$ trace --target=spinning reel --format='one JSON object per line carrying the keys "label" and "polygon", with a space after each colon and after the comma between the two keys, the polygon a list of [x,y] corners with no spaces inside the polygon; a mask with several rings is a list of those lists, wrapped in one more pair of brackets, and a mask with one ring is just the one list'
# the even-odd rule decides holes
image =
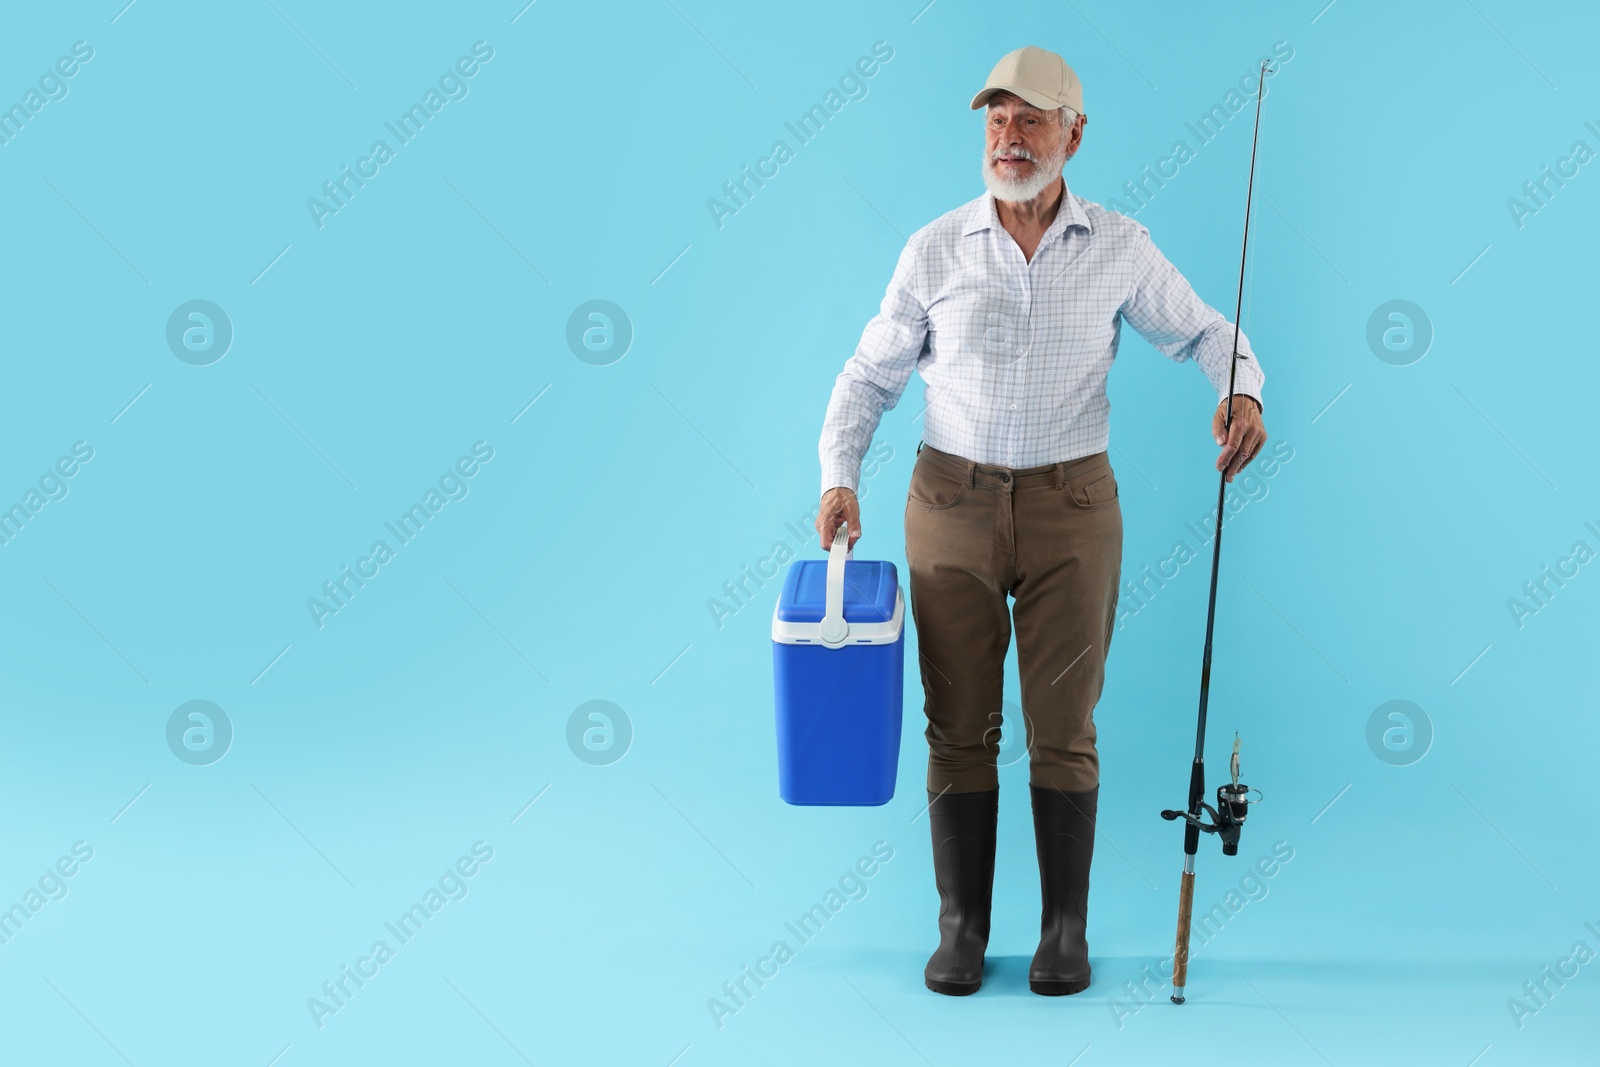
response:
{"label": "spinning reel", "polygon": [[1160,812],[1162,818],[1169,821],[1180,819],[1199,832],[1219,834],[1224,855],[1237,856],[1240,832],[1247,818],[1249,804],[1261,799],[1258,789],[1256,801],[1248,799],[1250,787],[1240,782],[1239,738],[1236,736],[1230,762],[1231,782],[1218,787],[1216,793],[1217,802],[1215,807],[1198,798],[1203,789],[1203,781],[1194,801],[1212,820],[1207,822],[1195,813],[1179,810],[1164,810]]}

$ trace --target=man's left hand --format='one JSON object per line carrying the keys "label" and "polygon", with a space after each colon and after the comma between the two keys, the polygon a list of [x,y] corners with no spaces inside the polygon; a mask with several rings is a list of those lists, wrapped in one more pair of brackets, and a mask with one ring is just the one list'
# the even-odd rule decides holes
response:
{"label": "man's left hand", "polygon": [[1239,394],[1234,394],[1231,426],[1226,426],[1228,411],[1228,399],[1224,398],[1217,408],[1213,418],[1212,431],[1214,440],[1222,447],[1215,467],[1219,471],[1225,471],[1225,481],[1230,482],[1243,467],[1257,456],[1268,438],[1261,420],[1261,410],[1254,398]]}

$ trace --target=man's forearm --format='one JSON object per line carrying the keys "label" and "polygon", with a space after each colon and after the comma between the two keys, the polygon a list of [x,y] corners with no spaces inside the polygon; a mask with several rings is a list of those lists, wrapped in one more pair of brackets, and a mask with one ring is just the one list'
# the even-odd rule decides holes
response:
{"label": "man's forearm", "polygon": [[1213,386],[1221,400],[1226,399],[1231,384],[1234,396],[1248,396],[1258,401],[1265,377],[1247,336],[1240,330],[1237,334],[1237,352],[1235,352],[1236,327],[1218,313],[1216,320],[1199,335],[1194,346],[1194,359]]}
{"label": "man's forearm", "polygon": [[857,490],[861,460],[881,419],[885,401],[879,390],[869,382],[851,377],[847,368],[836,381],[828,406],[819,443],[823,493],[832,487],[843,486],[853,491]]}
{"label": "man's forearm", "polygon": [[1220,399],[1225,400],[1231,388],[1234,395],[1247,395],[1258,401],[1265,376],[1253,353],[1248,337],[1217,310],[1204,303],[1178,271],[1149,240],[1148,231],[1139,226],[1139,240],[1133,256],[1137,280],[1129,299],[1123,304],[1122,315],[1144,338],[1169,358],[1179,361],[1192,358],[1210,381]]}
{"label": "man's forearm", "polygon": [[900,256],[877,315],[867,324],[856,350],[834,382],[819,442],[823,492],[840,484],[854,491],[857,487],[861,462],[884,412],[895,407],[915,367],[927,335],[926,311],[914,291],[917,245],[909,241]]}

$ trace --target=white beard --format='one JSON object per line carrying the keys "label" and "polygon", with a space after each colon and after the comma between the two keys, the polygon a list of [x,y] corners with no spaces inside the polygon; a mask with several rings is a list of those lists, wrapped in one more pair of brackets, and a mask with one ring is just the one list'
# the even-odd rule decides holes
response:
{"label": "white beard", "polygon": [[1012,202],[1025,202],[1035,198],[1062,173],[1066,159],[1066,143],[1064,139],[1055,156],[1042,162],[1024,149],[1016,150],[1035,162],[1032,177],[1014,180],[996,172],[994,160],[987,148],[983,150],[981,171],[985,186],[997,199]]}

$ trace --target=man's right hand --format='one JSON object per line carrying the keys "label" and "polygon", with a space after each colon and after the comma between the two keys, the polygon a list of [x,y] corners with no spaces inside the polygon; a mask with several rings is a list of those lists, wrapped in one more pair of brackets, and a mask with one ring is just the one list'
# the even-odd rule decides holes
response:
{"label": "man's right hand", "polygon": [[822,496],[816,526],[821,548],[825,552],[831,548],[836,531],[844,522],[849,522],[849,539],[847,548],[852,549],[861,536],[859,503],[855,492],[844,486],[829,488]]}

